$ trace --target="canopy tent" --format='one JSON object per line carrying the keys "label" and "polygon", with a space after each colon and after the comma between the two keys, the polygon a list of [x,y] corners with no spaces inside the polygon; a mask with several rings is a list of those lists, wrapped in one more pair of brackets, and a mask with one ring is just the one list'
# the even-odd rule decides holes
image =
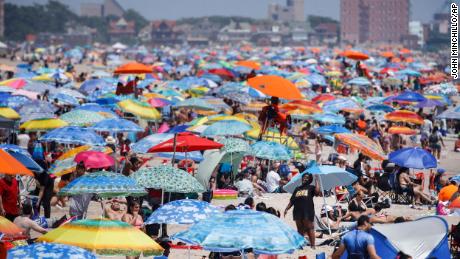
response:
{"label": "canopy tent", "polygon": [[[448,226],[446,221],[442,218],[434,216],[430,216],[408,222],[393,224],[382,224],[374,226],[369,233],[374,237],[376,252],[382,258],[396,258],[397,253],[401,251],[413,258],[451,258],[448,243]],[[340,258],[347,258],[346,253]]]}

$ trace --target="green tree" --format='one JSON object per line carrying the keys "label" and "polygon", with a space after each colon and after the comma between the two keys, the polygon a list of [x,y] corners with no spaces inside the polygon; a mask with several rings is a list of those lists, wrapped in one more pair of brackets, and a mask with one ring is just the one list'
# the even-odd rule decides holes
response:
{"label": "green tree", "polygon": [[135,22],[135,26],[136,32],[137,33],[148,24],[148,20],[146,19],[140,14],[136,11],[132,9],[128,9],[124,14],[123,17],[128,21],[133,21]]}

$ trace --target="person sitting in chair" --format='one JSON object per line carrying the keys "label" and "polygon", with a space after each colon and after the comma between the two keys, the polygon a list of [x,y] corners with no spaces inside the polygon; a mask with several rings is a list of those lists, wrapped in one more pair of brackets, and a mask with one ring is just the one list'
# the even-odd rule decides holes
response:
{"label": "person sitting in chair", "polygon": [[413,199],[413,204],[416,205],[422,205],[421,200],[421,199],[427,202],[428,203],[432,203],[432,201],[429,195],[425,194],[422,189],[422,186],[415,183],[413,181],[409,175],[409,169],[407,168],[401,168],[399,174],[398,178],[399,186],[402,192],[407,192],[411,195],[414,195],[415,199]]}
{"label": "person sitting in chair", "polygon": [[259,138],[261,138],[265,132],[268,127],[276,125],[279,125],[279,131],[281,135],[286,134],[288,127],[290,119],[290,115],[281,112],[278,106],[279,102],[279,97],[271,97],[271,104],[264,107],[261,112],[258,119],[260,124],[262,125]]}

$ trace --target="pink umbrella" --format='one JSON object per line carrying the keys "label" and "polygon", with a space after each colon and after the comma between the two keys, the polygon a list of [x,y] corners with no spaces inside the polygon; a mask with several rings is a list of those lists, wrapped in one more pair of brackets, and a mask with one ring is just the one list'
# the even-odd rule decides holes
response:
{"label": "pink umbrella", "polygon": [[28,82],[21,78],[14,78],[2,82],[2,85],[8,86],[15,89],[19,89],[25,86],[27,83]]}
{"label": "pink umbrella", "polygon": [[148,103],[153,107],[157,108],[167,106],[172,104],[172,102],[166,99],[160,98],[152,98],[148,100]]}
{"label": "pink umbrella", "polygon": [[110,156],[102,152],[98,151],[84,151],[76,155],[74,161],[78,163],[83,162],[85,168],[90,169],[106,168],[107,167],[113,166],[115,162],[113,157]]}
{"label": "pink umbrella", "polygon": [[167,123],[163,123],[163,125],[162,123],[157,132],[158,133],[166,133],[170,128],[168,124]]}

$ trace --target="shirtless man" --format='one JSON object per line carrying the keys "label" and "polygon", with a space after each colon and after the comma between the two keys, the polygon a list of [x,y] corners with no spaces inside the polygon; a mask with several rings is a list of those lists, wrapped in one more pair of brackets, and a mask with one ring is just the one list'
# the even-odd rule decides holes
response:
{"label": "shirtless man", "polygon": [[415,198],[413,201],[414,206],[415,205],[421,205],[421,199],[422,199],[428,203],[432,203],[431,199],[428,195],[423,192],[422,187],[423,186],[413,183],[408,173],[408,169],[406,168],[402,168],[398,179],[399,181],[400,187],[402,191],[409,191],[409,193],[413,194]]}
{"label": "shirtless man", "polygon": [[31,205],[27,203],[23,205],[22,210],[22,215],[15,218],[15,219],[13,223],[20,228],[24,230],[23,234],[29,239],[31,238],[30,231],[33,230],[36,232],[43,234],[47,233],[48,231],[40,226],[37,222],[34,221],[30,218],[32,214],[32,207]]}
{"label": "shirtless man", "polygon": [[106,203],[105,206],[104,213],[105,217],[111,220],[117,220],[121,221],[122,218],[125,213],[125,211],[120,204],[121,202],[120,200],[116,199],[112,199],[111,201]]}

